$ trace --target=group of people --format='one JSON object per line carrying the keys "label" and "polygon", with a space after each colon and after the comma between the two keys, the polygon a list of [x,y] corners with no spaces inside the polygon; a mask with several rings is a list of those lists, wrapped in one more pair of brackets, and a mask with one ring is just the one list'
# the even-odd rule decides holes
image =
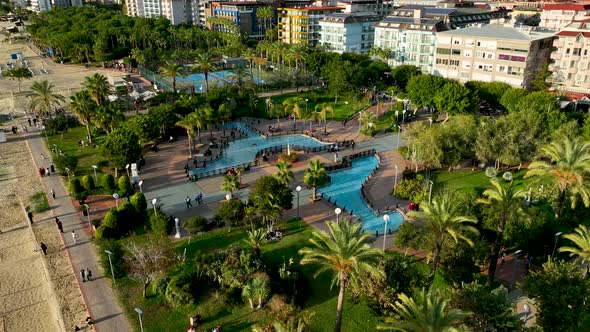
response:
{"label": "group of people", "polygon": [[92,279],[92,271],[88,268],[84,269],[81,269],[80,272],[80,277],[82,281],[82,282],[91,281]]}
{"label": "group of people", "polygon": [[266,239],[270,241],[276,239],[281,239],[283,236],[283,231],[279,228],[278,228],[268,231],[267,232]]}
{"label": "group of people", "polygon": [[56,172],[55,171],[54,165],[50,165],[52,166],[46,168],[42,167],[41,166],[38,170],[40,176],[42,177],[46,176],[50,176],[52,172]]}
{"label": "group of people", "polygon": [[[203,202],[203,196],[202,192],[199,192],[195,197],[195,201],[197,205],[201,205]],[[186,207],[188,208],[192,207],[192,202],[189,196],[187,195],[185,199]]]}

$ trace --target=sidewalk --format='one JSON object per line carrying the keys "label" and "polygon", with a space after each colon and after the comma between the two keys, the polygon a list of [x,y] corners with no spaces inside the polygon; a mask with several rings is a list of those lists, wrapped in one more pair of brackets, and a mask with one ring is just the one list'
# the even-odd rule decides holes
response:
{"label": "sidewalk", "polygon": [[[99,265],[95,246],[90,241],[91,236],[87,221],[81,219],[79,210],[75,208],[60,177],[56,175],[41,178],[49,201],[52,206],[52,213],[60,219],[63,224],[64,231],[62,238],[85,302],[92,317],[95,321],[95,331],[133,331],[111,287],[111,276],[105,276]],[[39,131],[30,133],[27,142],[37,168],[42,167],[47,167],[52,163],[49,159],[50,154]],[[93,273],[93,281],[84,283],[80,279],[78,271],[84,268],[89,268]],[[76,231],[77,244],[74,244],[71,234],[72,230]],[[56,192],[56,199],[52,199],[50,193],[51,187]]]}

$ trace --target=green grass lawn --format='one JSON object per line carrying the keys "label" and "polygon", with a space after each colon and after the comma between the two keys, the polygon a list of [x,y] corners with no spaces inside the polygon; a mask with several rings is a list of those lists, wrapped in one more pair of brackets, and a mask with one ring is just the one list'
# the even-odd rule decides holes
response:
{"label": "green grass lawn", "polygon": [[[100,146],[107,136],[103,135],[97,137],[93,137],[93,142],[92,146],[80,147],[78,143],[81,139],[86,141],[86,129],[83,125],[79,127],[72,128],[62,134],[53,135],[48,137],[50,149],[57,145],[58,149],[63,150],[64,153],[78,157],[78,167],[75,173],[76,176],[93,175],[92,165],[104,166],[109,163],[103,157],[100,151]],[[95,143],[99,148],[94,148]]]}
{"label": "green grass lawn", "polygon": [[[478,170],[474,171],[468,170],[455,170],[450,172],[441,170],[432,172],[432,177],[435,189],[447,189],[451,191],[469,189],[474,189],[478,192],[482,192],[491,187],[490,181],[486,175],[484,170]],[[537,182],[539,179],[531,178],[525,179],[526,169],[521,170],[511,170],[513,177],[513,186],[518,189],[526,189],[531,188],[535,190],[542,184]],[[498,179],[501,183],[506,181],[502,177],[503,171],[498,171]]]}
{"label": "green grass lawn", "polygon": [[[183,308],[170,308],[161,296],[155,295],[143,300],[141,293],[142,286],[127,279],[118,281],[120,299],[124,304],[129,317],[134,321],[134,326],[138,327],[138,319],[134,307],[140,307],[144,312],[144,326],[147,331],[181,331],[187,329],[189,315],[199,313],[203,316],[203,329],[210,329],[219,324],[224,331],[251,331],[253,325],[262,321],[268,321],[268,308],[253,310],[246,304],[241,302],[232,306],[225,303],[222,295],[214,290],[204,291],[197,304]],[[309,291],[309,297],[302,307],[315,313],[312,319],[312,330],[317,331],[333,330],[338,288],[330,289],[331,276],[325,273],[313,279],[316,266],[302,266],[301,269],[309,284],[309,289],[301,291]],[[297,263],[300,257],[297,251],[307,244],[313,229],[304,223],[294,220],[281,224],[286,234],[281,240],[268,243],[262,248],[263,260],[266,266],[275,266],[293,258]],[[187,262],[197,255],[243,242],[248,226],[230,229],[220,229],[197,236],[178,245],[178,251],[182,252],[187,248]],[[355,304],[347,300],[344,307],[343,331],[353,331],[374,330],[379,323],[379,318],[372,313],[365,300]]]}

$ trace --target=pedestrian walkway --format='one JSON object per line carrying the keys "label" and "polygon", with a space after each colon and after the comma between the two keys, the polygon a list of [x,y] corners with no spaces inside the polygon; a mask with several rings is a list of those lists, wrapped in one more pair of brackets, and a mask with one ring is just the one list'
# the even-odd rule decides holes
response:
{"label": "pedestrian walkway", "polygon": [[[53,175],[41,178],[51,205],[53,215],[58,217],[63,224],[64,232],[62,239],[74,272],[88,267],[93,273],[93,281],[83,283],[78,273],[75,273],[83,296],[89,311],[95,321],[94,330],[107,332],[114,331],[132,331],[131,326],[118,302],[114,292],[111,288],[111,277],[104,274],[98,262],[98,257],[94,244],[90,243],[91,233],[87,220],[82,220],[79,211],[72,202],[61,178]],[[42,156],[51,156],[40,133],[40,131],[29,133],[28,144],[37,168],[50,166],[50,159]],[[73,243],[71,232],[76,231],[77,243]],[[55,191],[56,198],[52,199],[50,193],[51,188]]]}
{"label": "pedestrian walkway", "polygon": [[365,186],[365,193],[368,201],[372,203],[375,209],[383,210],[396,207],[406,207],[409,202],[398,198],[391,195],[393,189],[396,183],[396,176],[398,185],[401,180],[403,171],[410,166],[397,150],[389,150],[379,154],[381,162],[380,166],[370,180]]}

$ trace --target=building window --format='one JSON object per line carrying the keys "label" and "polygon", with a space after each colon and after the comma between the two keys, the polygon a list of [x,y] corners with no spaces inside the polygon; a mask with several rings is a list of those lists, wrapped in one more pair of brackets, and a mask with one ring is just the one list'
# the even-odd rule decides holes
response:
{"label": "building window", "polygon": [[437,51],[436,49],[437,54],[443,54],[447,55],[450,54],[450,49],[441,48],[437,48]]}
{"label": "building window", "polygon": [[453,49],[452,51],[452,55],[460,55],[461,53],[462,52],[458,49]]}

